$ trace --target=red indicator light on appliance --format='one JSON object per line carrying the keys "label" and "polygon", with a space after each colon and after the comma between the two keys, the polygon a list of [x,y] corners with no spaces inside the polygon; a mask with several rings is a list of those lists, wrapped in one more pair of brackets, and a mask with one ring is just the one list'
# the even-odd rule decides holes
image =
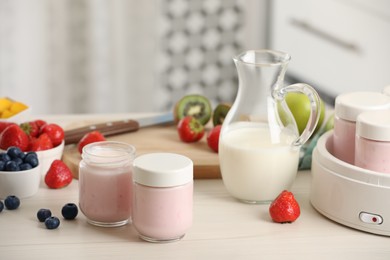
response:
{"label": "red indicator light on appliance", "polygon": [[383,219],[380,215],[366,212],[360,212],[359,217],[359,219],[363,222],[368,224],[372,224],[379,225],[383,223]]}

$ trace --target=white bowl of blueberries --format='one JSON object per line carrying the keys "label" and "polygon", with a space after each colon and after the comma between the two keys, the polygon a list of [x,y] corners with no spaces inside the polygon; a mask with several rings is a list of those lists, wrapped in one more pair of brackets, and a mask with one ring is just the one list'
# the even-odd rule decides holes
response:
{"label": "white bowl of blueberries", "polygon": [[0,199],[4,199],[9,196],[16,196],[19,198],[23,198],[30,197],[36,194],[39,188],[41,178],[41,174],[39,160],[37,154],[34,152],[23,152],[17,147],[10,147],[4,152],[0,152]]}

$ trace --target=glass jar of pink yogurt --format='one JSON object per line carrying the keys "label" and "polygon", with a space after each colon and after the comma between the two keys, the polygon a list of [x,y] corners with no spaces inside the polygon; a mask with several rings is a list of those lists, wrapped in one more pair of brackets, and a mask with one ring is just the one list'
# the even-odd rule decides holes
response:
{"label": "glass jar of pink yogurt", "polygon": [[334,150],[333,152],[335,157],[343,161],[353,165],[355,164],[355,144],[356,124],[356,120],[359,114],[369,111],[383,110],[390,109],[390,97],[383,94],[384,93],[369,91],[360,91],[356,92],[345,93],[336,97],[335,106],[335,116],[333,138],[333,146]]}
{"label": "glass jar of pink yogurt", "polygon": [[179,240],[183,237],[192,224],[193,194],[193,162],[188,158],[179,154],[167,153],[152,153],[139,156],[134,161],[134,187],[133,210],[133,225],[142,239],[151,242],[167,242]]}
{"label": "glass jar of pink yogurt", "polygon": [[386,110],[384,111],[376,111],[363,113],[358,116],[356,128],[356,136],[355,165],[373,171],[385,173],[390,173],[390,110]]}
{"label": "glass jar of pink yogurt", "polygon": [[94,225],[106,227],[113,227],[125,225],[131,220],[133,191],[132,186],[132,165],[135,155],[135,148],[129,144],[118,142],[105,141],[88,144],[83,148],[82,157],[79,167],[79,207],[89,223]]}

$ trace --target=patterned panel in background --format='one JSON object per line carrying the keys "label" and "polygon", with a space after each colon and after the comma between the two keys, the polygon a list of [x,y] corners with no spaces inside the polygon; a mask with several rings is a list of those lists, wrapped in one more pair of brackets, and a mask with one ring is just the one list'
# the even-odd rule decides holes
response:
{"label": "patterned panel in background", "polygon": [[6,95],[29,104],[37,114],[141,112],[158,112],[171,109],[175,102],[185,94],[196,93],[209,97],[214,105],[220,102],[232,102],[237,92],[237,75],[232,57],[249,46],[258,48],[257,39],[258,33],[255,27],[262,24],[252,19],[256,17],[247,13],[254,9],[257,14],[257,0],[152,0],[148,1],[108,0],[58,0],[54,1],[40,0],[33,1],[25,0],[0,0],[0,95]]}
{"label": "patterned panel in background", "polygon": [[161,11],[162,16],[158,26],[161,42],[160,50],[161,54],[158,63],[158,93],[155,105],[162,110],[170,109],[177,100],[185,94],[196,93],[206,95],[214,105],[221,102],[232,102],[236,94],[237,84],[236,72],[232,57],[242,50],[242,37],[244,9],[241,2],[232,0],[204,0],[200,1],[182,0],[162,0]]}

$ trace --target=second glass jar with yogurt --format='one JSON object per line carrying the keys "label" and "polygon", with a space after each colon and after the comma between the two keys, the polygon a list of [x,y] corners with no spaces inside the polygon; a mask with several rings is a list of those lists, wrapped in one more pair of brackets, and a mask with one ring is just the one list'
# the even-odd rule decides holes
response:
{"label": "second glass jar with yogurt", "polygon": [[360,114],[357,119],[356,136],[355,165],[367,169],[378,172],[386,173],[390,173],[390,110],[384,110],[382,111],[373,111]]}
{"label": "second glass jar with yogurt", "polygon": [[134,162],[134,183],[133,216],[133,224],[139,235],[143,239],[150,242],[164,242],[180,240],[185,234],[192,224],[193,190],[193,162],[188,158],[179,154],[167,153],[152,153],[139,156]]}

